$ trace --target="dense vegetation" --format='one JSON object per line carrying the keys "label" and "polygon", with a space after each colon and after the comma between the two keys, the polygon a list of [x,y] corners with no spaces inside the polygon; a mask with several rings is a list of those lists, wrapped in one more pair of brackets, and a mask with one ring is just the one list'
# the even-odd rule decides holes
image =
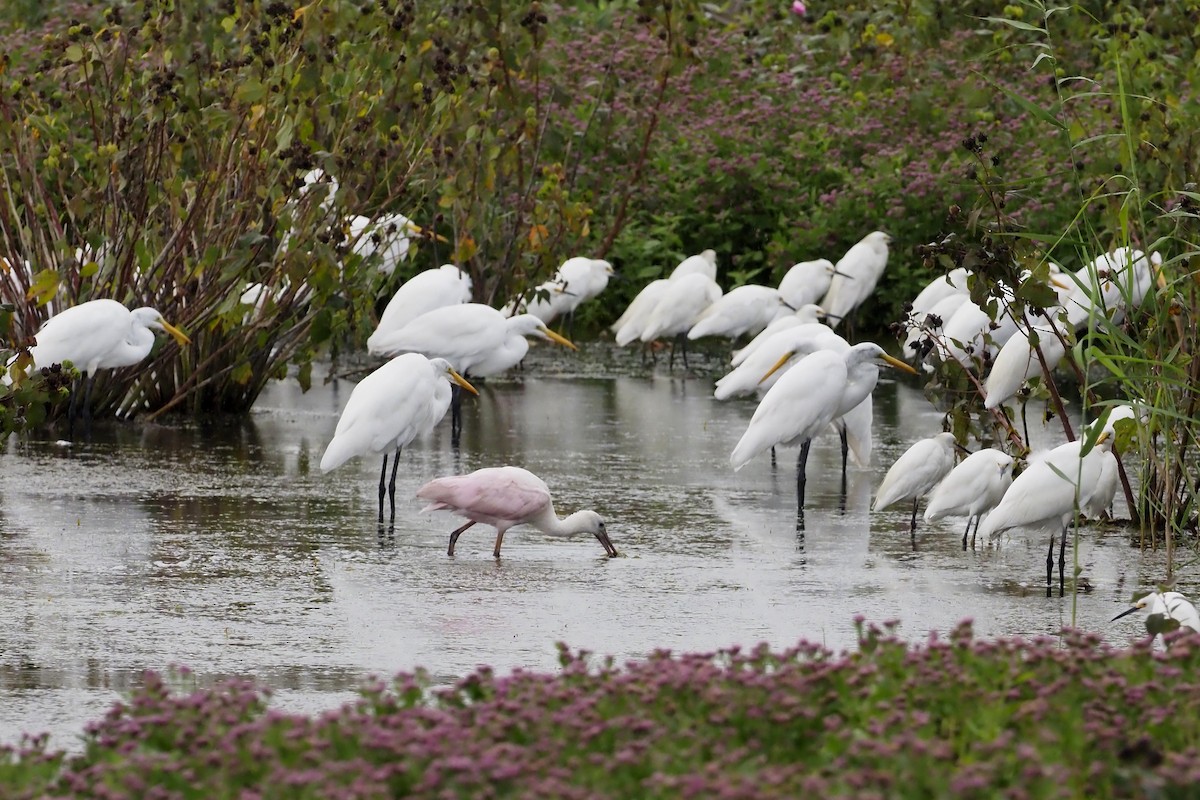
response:
{"label": "dense vegetation", "polygon": [[[360,346],[393,287],[418,270],[452,260],[473,274],[477,299],[496,304],[530,289],[570,254],[606,256],[628,277],[585,311],[593,330],[610,321],[641,284],[702,247],[717,249],[723,285],[774,281],[796,260],[839,255],[870,229],[887,229],[895,238],[887,275],[861,316],[867,332],[882,338],[921,284],[957,265],[976,269],[975,296],[992,297],[1024,267],[1042,275],[1050,258],[1069,269],[1114,246],[1132,244],[1164,254],[1167,285],[1131,323],[1105,325],[1074,344],[1073,374],[1088,405],[1106,396],[1141,396],[1158,411],[1138,443],[1148,467],[1138,516],[1170,529],[1195,525],[1195,365],[1197,290],[1189,269],[1196,231],[1195,39],[1200,13],[1191,1],[1078,3],[1061,9],[1034,2],[905,0],[813,6],[802,16],[783,3],[614,0],[587,5],[487,0],[267,2],[137,0],[4,5],[0,132],[8,144],[0,157],[0,298],[13,305],[13,348],[19,347],[54,308],[99,296],[155,305],[194,339],[183,353],[168,342],[143,367],[103,376],[94,391],[99,412],[245,411],[267,381],[293,367],[305,382],[314,357]],[[400,211],[430,231],[391,275],[360,247],[346,219]],[[999,436],[967,377],[939,374],[933,386],[963,434]],[[316,167],[338,180],[337,194],[304,187],[301,177]],[[1020,298],[1021,312],[1040,309],[1035,291]]]}
{"label": "dense vegetation", "polygon": [[840,797],[1068,798],[1191,797],[1200,778],[1199,753],[1200,643],[1194,635],[1178,638],[1165,653],[1146,644],[1115,651],[1088,634],[1068,633],[1063,639],[975,641],[968,625],[919,646],[907,645],[883,629],[863,625],[858,650],[840,655],[808,643],[778,654],[763,647],[701,655],[658,654],[621,668],[563,649],[559,675],[520,672],[504,677],[483,668],[449,688],[432,689],[423,675],[405,675],[367,690],[359,702],[312,719],[269,710],[265,693],[244,682],[176,693],[152,673],[143,688],[88,728],[81,755],[48,752],[38,740],[0,756],[0,781],[6,797],[148,798],[617,797]]}

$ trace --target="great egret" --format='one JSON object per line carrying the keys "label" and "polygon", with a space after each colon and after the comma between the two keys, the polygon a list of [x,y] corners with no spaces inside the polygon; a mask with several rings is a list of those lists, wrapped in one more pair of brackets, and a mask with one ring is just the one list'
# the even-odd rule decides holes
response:
{"label": "great egret", "polygon": [[949,272],[930,281],[911,302],[910,314],[917,315],[927,313],[939,302],[947,297],[957,294],[964,295],[969,294],[968,280],[971,274],[967,269],[960,267],[949,271]]}
{"label": "great egret", "polygon": [[[641,342],[649,342],[655,339],[680,337],[683,343],[683,361],[686,369],[686,341],[681,338],[697,321],[702,312],[722,297],[722,288],[714,281],[701,273],[690,273],[670,280],[646,322],[640,336]],[[674,350],[673,346],[669,366],[673,366]]]}
{"label": "great egret", "polygon": [[824,298],[820,303],[831,320],[831,327],[836,327],[870,296],[886,267],[888,256],[888,245],[891,241],[890,235],[881,231],[876,231],[869,234],[849,249],[836,265],[836,271]]}
{"label": "great egret", "polygon": [[701,274],[715,282],[717,273],[716,252],[711,249],[707,249],[698,254],[690,256],[681,261],[669,276],[670,281],[690,274]]}
{"label": "great egret", "polygon": [[[770,337],[761,341],[758,347],[740,364],[716,382],[714,396],[717,400],[726,400],[732,397],[757,392],[761,397],[786,373],[787,368],[816,350],[846,351],[851,345],[827,326],[814,322],[783,329]],[[873,405],[869,393],[860,404],[846,414],[834,419],[830,426],[839,434],[842,445],[842,474],[845,478],[848,454],[852,454],[857,465],[866,467],[870,463],[872,447]]]}
{"label": "great egret", "polygon": [[1166,281],[1161,268],[1162,256],[1156,252],[1147,257],[1142,251],[1125,246],[1100,255],[1076,272],[1073,277],[1074,286],[1066,305],[1069,321],[1077,327],[1099,316],[1110,316],[1115,324],[1121,324],[1129,307],[1138,308],[1155,285],[1165,289]]}
{"label": "great egret", "polygon": [[811,261],[799,262],[791,267],[778,284],[778,290],[785,303],[794,308],[817,303],[827,292],[835,272],[834,264],[825,258]]}
{"label": "great egret", "polygon": [[1024,383],[1034,377],[1043,375],[1042,364],[1035,351],[1035,345],[1041,350],[1047,370],[1053,370],[1067,353],[1063,341],[1070,333],[1055,330],[1051,323],[1033,326],[1028,332],[1019,330],[1002,346],[993,361],[991,370],[984,383],[986,395],[984,406],[990,410],[1000,406],[1016,395]]}
{"label": "great egret", "polygon": [[1112,618],[1113,622],[1137,611],[1149,608],[1146,626],[1152,636],[1180,628],[1187,628],[1196,633],[1200,633],[1200,614],[1194,604],[1179,592],[1151,592],[1134,601],[1132,607]]}
{"label": "great egret", "polygon": [[[48,319],[36,335],[36,343],[30,350],[35,370],[69,360],[87,378],[83,412],[90,419],[91,396],[97,370],[131,366],[139,363],[148,356],[154,344],[156,331],[163,331],[171,335],[181,347],[190,343],[188,336],[165,320],[160,312],[153,308],[145,307],[130,310],[114,299],[97,299],[68,308]],[[68,414],[69,424],[73,424],[76,407],[76,395],[73,391]]]}
{"label": "great egret", "polygon": [[1051,593],[1054,541],[1055,534],[1061,533],[1059,560],[1060,597],[1064,593],[1065,548],[1067,527],[1077,509],[1085,507],[1095,489],[1103,468],[1104,456],[1111,448],[1111,439],[1108,431],[1101,431],[1094,445],[1086,454],[1081,454],[1085,439],[1069,442],[1037,457],[1012,483],[999,503],[977,528],[977,533],[990,538],[1012,528],[1028,528],[1052,531],[1047,560],[1047,595]]}
{"label": "great egret", "polygon": [[932,491],[954,468],[956,439],[953,433],[944,432],[916,442],[897,459],[889,469],[877,492],[872,511],[881,511],[895,503],[911,500],[913,505],[909,531],[915,535],[919,499]]}
{"label": "great egret", "polygon": [[742,363],[765,342],[775,334],[793,327],[819,322],[824,313],[820,306],[813,304],[806,304],[797,308],[794,313],[780,317],[768,325],[744,347],[734,352],[731,358],[731,366],[736,368]]}
{"label": "great egret", "polygon": [[[500,373],[518,364],[527,355],[529,344],[525,337],[532,336],[554,342],[575,350],[576,346],[567,339],[552,331],[538,317],[528,314],[507,318],[500,311],[483,304],[467,303],[433,309],[421,315],[402,328],[379,338],[373,348],[373,352],[389,355],[405,352],[421,353],[431,358],[438,357],[445,358],[463,375],[482,377]],[[458,394],[452,403],[452,441],[457,442],[461,430],[461,419]]]}
{"label": "great egret", "polygon": [[963,550],[967,548],[967,537],[974,519],[977,534],[981,518],[998,504],[1013,481],[1013,457],[996,448],[985,448],[971,454],[956,466],[934,489],[930,495],[924,518],[928,523],[949,515],[967,515],[967,525],[963,537]]}
{"label": "great egret", "polygon": [[550,535],[563,537],[589,532],[601,543],[608,557],[619,555],[608,536],[604,520],[593,510],[582,510],[561,519],[555,513],[549,488],[543,480],[528,470],[512,466],[481,469],[467,475],[437,478],[423,485],[415,494],[430,503],[421,512],[446,510],[470,520],[450,534],[448,554],[453,557],[458,536],[476,523],[489,524],[497,530],[493,556],[499,559],[504,533],[516,525],[529,524]]}
{"label": "great egret", "polygon": [[936,345],[943,340],[943,333],[946,322],[950,320],[960,307],[970,302],[969,295],[956,293],[940,299],[926,314],[913,316],[907,332],[903,347],[904,354],[917,360],[924,360],[931,355],[940,358],[941,354]]}
{"label": "great egret", "polygon": [[[401,449],[416,438],[429,432],[445,415],[451,401],[451,382],[474,394],[478,392],[444,358],[429,359],[418,353],[407,353],[394,358],[368,375],[355,386],[341,414],[333,437],[322,456],[320,467],[323,472],[329,472],[356,455],[382,454],[383,464],[379,485],[379,523],[383,523],[383,506],[385,491],[389,492],[392,522],[395,518],[395,482]],[[386,485],[388,453],[395,450],[390,482]]]}
{"label": "great egret", "polygon": [[614,334],[616,344],[622,347],[640,338],[642,332],[651,314],[670,283],[670,279],[658,279],[646,285],[631,302],[625,311],[609,328]]}
{"label": "great egret", "polygon": [[[821,350],[806,356],[787,371],[761,400],[748,427],[731,454],[730,464],[736,472],[757,455],[777,445],[799,444],[801,448],[797,466],[798,508],[803,510],[806,479],[805,467],[811,440],[818,435],[834,420],[858,406],[874,390],[881,362],[915,375],[914,370],[906,364],[888,355],[875,343],[861,343],[842,352]],[[790,354],[776,365],[772,372],[790,359]]]}
{"label": "great egret", "polygon": [[580,305],[600,295],[607,286],[611,276],[615,274],[611,264],[605,260],[582,257],[573,257],[565,261],[551,278],[538,286],[534,296],[524,303],[506,306],[505,311],[533,314],[547,324],[560,316],[571,315]]}
{"label": "great egret", "polygon": [[[399,213],[382,214],[374,218],[361,215],[350,215],[341,220],[341,230],[352,252],[365,260],[376,259],[376,269],[382,274],[390,276],[399,264],[408,258],[413,237],[428,235],[426,231],[406,216]],[[300,191],[302,195],[323,189],[325,193],[320,206],[327,215],[331,212],[340,189],[338,181],[322,169],[316,167],[303,176]],[[437,241],[447,241],[444,237],[436,234]],[[286,240],[281,247],[287,247]]]}
{"label": "great egret", "polygon": [[438,268],[426,270],[417,274],[399,287],[385,308],[376,329],[367,340],[369,352],[373,355],[387,355],[376,346],[395,332],[425,313],[437,308],[471,302],[472,295],[472,282],[469,276],[454,264],[446,264]]}
{"label": "great egret", "polygon": [[1123,404],[1110,407],[1106,415],[1088,425],[1089,429],[1102,421],[1102,429],[1111,437],[1113,449],[1104,454],[1099,478],[1093,491],[1082,508],[1083,514],[1092,519],[1099,519],[1111,508],[1120,484],[1119,462],[1114,451],[1117,446],[1116,425],[1123,420],[1131,420],[1135,426],[1144,419],[1145,414],[1139,414],[1131,405]]}
{"label": "great egret", "polygon": [[687,338],[692,341],[707,336],[718,336],[734,339],[745,334],[756,335],[778,318],[794,316],[793,308],[785,304],[777,288],[748,284],[737,287],[720,297],[700,313],[695,323],[687,332]]}

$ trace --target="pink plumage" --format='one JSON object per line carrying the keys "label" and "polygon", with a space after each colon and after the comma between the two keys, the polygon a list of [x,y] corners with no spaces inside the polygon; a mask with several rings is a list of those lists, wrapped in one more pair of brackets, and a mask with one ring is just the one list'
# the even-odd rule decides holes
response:
{"label": "pink plumage", "polygon": [[603,519],[594,511],[582,510],[560,520],[555,513],[549,487],[537,476],[521,467],[505,466],[481,469],[467,475],[437,478],[421,487],[415,495],[429,502],[422,512],[445,510],[466,518],[468,522],[450,534],[448,554],[453,556],[457,539],[462,532],[479,522],[493,526],[498,531],[493,555],[498,558],[504,534],[509,528],[527,523],[546,533],[556,536],[567,536],[579,533],[592,533],[603,546],[607,555],[616,556],[617,552],[608,537]]}
{"label": "pink plumage", "polygon": [[471,520],[491,525],[500,529],[512,527],[545,510],[552,502],[548,486],[537,476],[522,468],[508,466],[482,469],[467,475],[443,477],[428,482],[417,491],[417,496],[430,502],[421,512],[447,510]]}

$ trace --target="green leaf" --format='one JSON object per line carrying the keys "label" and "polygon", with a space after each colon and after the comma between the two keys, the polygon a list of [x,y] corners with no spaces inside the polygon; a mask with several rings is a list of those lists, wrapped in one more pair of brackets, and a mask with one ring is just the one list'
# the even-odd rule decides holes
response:
{"label": "green leaf", "polygon": [[1048,123],[1061,130],[1067,130],[1067,126],[1053,114],[1024,97],[981,74],[982,79],[1001,92],[1024,110],[1036,118]]}
{"label": "green leaf", "polygon": [[260,102],[266,97],[267,91],[267,87],[260,81],[255,79],[251,79],[240,85],[235,92],[235,98],[239,103],[248,104],[254,104]]}
{"label": "green leaf", "polygon": [[83,59],[83,50],[81,46],[77,44],[72,44],[67,47],[64,54],[66,60],[73,63],[77,63]]}

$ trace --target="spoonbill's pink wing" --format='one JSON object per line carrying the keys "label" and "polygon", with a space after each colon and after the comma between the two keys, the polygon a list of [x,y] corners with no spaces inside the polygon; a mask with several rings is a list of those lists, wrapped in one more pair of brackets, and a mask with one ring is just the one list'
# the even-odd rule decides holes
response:
{"label": "spoonbill's pink wing", "polygon": [[447,510],[478,521],[492,523],[499,521],[520,522],[536,514],[546,507],[551,501],[550,493],[544,482],[525,470],[513,467],[482,469],[467,475],[438,478],[422,486],[417,492],[417,496],[430,502],[422,511]]}

